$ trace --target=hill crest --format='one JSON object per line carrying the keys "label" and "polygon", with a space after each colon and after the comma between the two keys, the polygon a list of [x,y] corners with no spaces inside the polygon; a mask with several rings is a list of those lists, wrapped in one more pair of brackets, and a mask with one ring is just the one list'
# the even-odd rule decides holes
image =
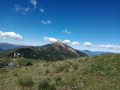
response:
{"label": "hill crest", "polygon": [[71,47],[60,41],[58,41],[54,43],[41,46],[34,47],[34,46],[21,47],[14,49],[8,50],[1,53],[0,54],[0,58],[4,57],[15,58],[22,58],[20,57],[31,59],[36,59],[51,60],[62,60],[68,58],[74,58],[84,56],[85,56],[87,55],[79,51],[74,49]]}

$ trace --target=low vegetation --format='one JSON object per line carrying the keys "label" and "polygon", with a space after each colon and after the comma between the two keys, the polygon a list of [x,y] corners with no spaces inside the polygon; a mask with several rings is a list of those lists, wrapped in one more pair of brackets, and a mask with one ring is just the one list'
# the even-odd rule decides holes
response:
{"label": "low vegetation", "polygon": [[17,83],[22,89],[23,90],[24,90],[32,87],[34,83],[31,77],[20,77],[17,79]]}
{"label": "low vegetation", "polygon": [[34,60],[30,59],[19,59],[21,60],[17,60],[18,65],[21,66],[28,66],[33,65]]}
{"label": "low vegetation", "polygon": [[75,59],[70,59],[62,61],[57,61],[53,62],[53,61],[47,62],[43,62],[31,63],[34,65],[30,66],[25,67],[27,66],[26,65],[18,68],[6,68],[0,69],[0,90],[120,90],[120,54],[107,54],[105,55],[98,55],[83,57]]}
{"label": "low vegetation", "polygon": [[62,80],[61,76],[57,75],[59,76],[55,76],[54,79],[56,83],[60,82]]}
{"label": "low vegetation", "polygon": [[38,89],[39,90],[55,90],[55,89],[54,85],[50,85],[50,78],[48,77],[43,77],[45,78],[41,78],[38,82],[38,87],[37,85]]}
{"label": "low vegetation", "polygon": [[8,66],[8,65],[10,61],[10,59],[6,58],[2,58],[4,59],[0,59],[0,68],[2,68],[6,66]]}

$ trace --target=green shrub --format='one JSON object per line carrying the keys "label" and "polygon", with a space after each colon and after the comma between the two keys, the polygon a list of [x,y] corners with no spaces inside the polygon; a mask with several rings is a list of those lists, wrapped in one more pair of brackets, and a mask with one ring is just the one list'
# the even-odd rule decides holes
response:
{"label": "green shrub", "polygon": [[43,67],[48,67],[49,65],[50,64],[47,63],[43,64]]}
{"label": "green shrub", "polygon": [[40,80],[38,84],[38,90],[47,89],[49,86],[49,82],[46,80]]}
{"label": "green shrub", "polygon": [[54,85],[50,85],[49,80],[49,78],[41,78],[38,83],[38,90],[56,90]]}
{"label": "green shrub", "polygon": [[0,59],[0,68],[2,68],[8,66],[9,62],[10,64],[10,59],[6,58],[4,59]]}
{"label": "green shrub", "polygon": [[18,76],[18,73],[17,72],[13,72],[14,77],[15,76]]}
{"label": "green shrub", "polygon": [[69,72],[69,69],[67,68],[64,70],[67,72]]}
{"label": "green shrub", "polygon": [[76,64],[74,64],[73,67],[74,70],[77,70],[78,69],[78,65]]}
{"label": "green shrub", "polygon": [[24,88],[25,87],[31,87],[35,84],[34,83],[31,77],[20,77],[19,79],[18,77],[17,83],[18,85]]}
{"label": "green shrub", "polygon": [[69,61],[67,63],[71,65],[73,65],[73,62]]}
{"label": "green shrub", "polygon": [[58,66],[56,64],[52,64],[52,67],[55,68]]}
{"label": "green shrub", "polygon": [[19,59],[21,60],[17,60],[17,63],[21,66],[28,66],[33,65],[33,60],[29,59]]}
{"label": "green shrub", "polygon": [[70,68],[70,64],[62,64],[57,67],[56,68],[56,73],[60,73],[61,72],[65,70],[63,69],[67,69]]}
{"label": "green shrub", "polygon": [[56,83],[62,80],[63,79],[59,76],[55,76],[54,79]]}
{"label": "green shrub", "polygon": [[9,72],[8,69],[0,68],[0,73],[5,73]]}
{"label": "green shrub", "polygon": [[44,73],[46,74],[50,73],[50,70],[47,68]]}

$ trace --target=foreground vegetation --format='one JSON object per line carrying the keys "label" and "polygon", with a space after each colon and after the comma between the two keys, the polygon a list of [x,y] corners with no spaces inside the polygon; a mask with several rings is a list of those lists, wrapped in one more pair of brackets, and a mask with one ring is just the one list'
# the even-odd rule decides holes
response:
{"label": "foreground vegetation", "polygon": [[23,62],[21,60],[17,62],[22,66],[18,68],[14,68],[0,69],[0,90],[120,90],[120,54],[105,54],[107,55],[103,55],[97,56],[99,55],[83,57],[76,59],[70,59],[62,61],[50,62],[46,62],[40,61],[36,63],[29,63],[30,65],[26,64],[28,65],[24,64],[29,61]]}

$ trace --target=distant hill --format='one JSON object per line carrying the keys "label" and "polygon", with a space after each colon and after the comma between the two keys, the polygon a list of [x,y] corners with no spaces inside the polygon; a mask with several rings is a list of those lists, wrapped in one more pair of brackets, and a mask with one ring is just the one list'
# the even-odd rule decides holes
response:
{"label": "distant hill", "polygon": [[88,56],[82,52],[79,51],[74,49],[60,41],[57,41],[57,42],[50,44],[49,44],[42,46],[32,47],[34,46],[20,47],[18,48],[5,51],[0,54],[0,58],[6,57],[15,58],[24,57],[22,58],[35,59],[50,60],[62,60],[68,58],[74,58],[84,56]]}
{"label": "distant hill", "polygon": [[82,50],[80,51],[88,55],[96,55],[107,54],[109,52],[105,52],[95,51],[84,50]]}
{"label": "distant hill", "polygon": [[0,49],[0,52],[4,51],[1,47]]}
{"label": "distant hill", "polygon": [[4,50],[12,49],[24,46],[22,45],[13,44],[5,43],[0,43],[0,48]]}

